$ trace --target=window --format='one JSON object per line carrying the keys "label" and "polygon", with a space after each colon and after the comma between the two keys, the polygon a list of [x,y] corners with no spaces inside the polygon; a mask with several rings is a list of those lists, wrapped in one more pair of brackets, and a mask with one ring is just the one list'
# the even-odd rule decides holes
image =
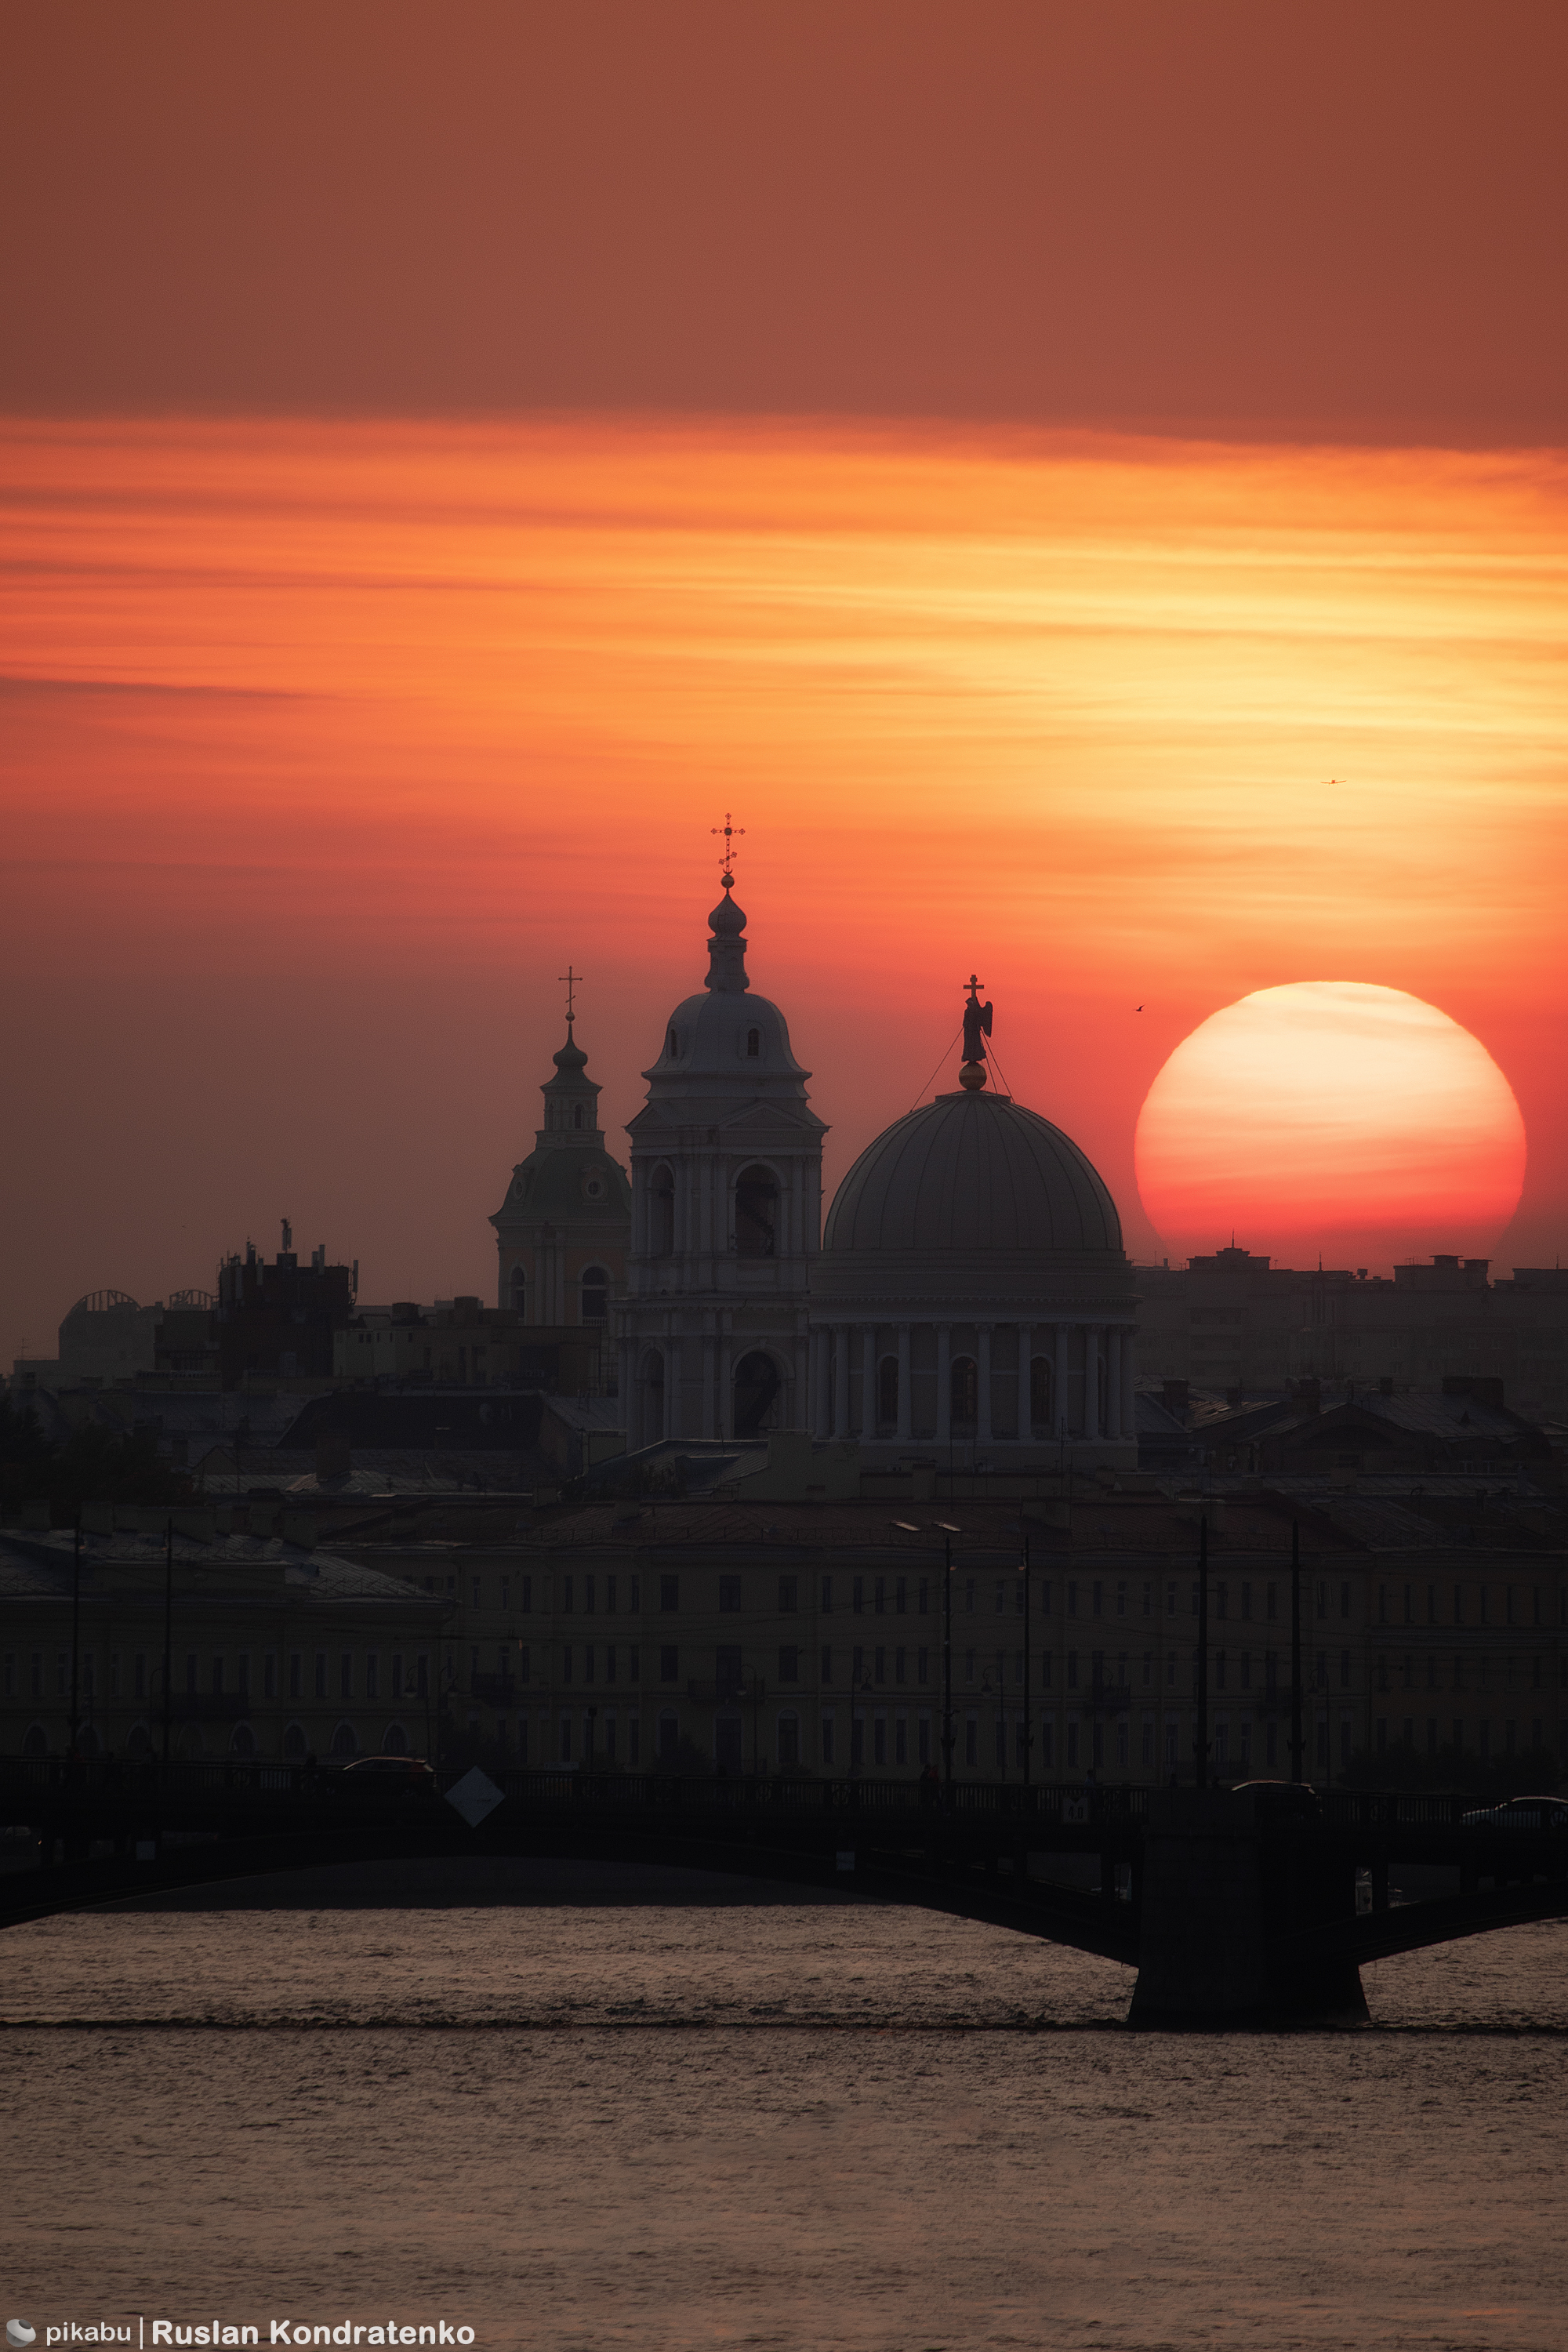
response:
{"label": "window", "polygon": [[798,1578],[793,1574],[781,1574],[778,1580],[778,1609],[780,1613],[795,1613],[798,1607]]}
{"label": "window", "polygon": [[1054,1369],[1049,1360],[1041,1355],[1031,1359],[1029,1372],[1029,1402],[1031,1434],[1048,1435],[1052,1432],[1054,1418]]}
{"label": "window", "polygon": [[328,1695],[328,1661],[326,1653],[318,1653],[315,1656],[315,1675],[314,1680],[315,1695],[318,1699],[325,1699]]}
{"label": "window", "polygon": [[738,1575],[720,1576],[719,1582],[719,1608],[721,1612],[739,1612],[741,1609],[741,1580]]}
{"label": "window", "polygon": [[920,1685],[929,1684],[930,1675],[930,1654],[929,1649],[921,1647],[916,1653],[917,1680]]}
{"label": "window", "polygon": [[832,1666],[832,1652],[830,1646],[823,1645],[820,1654],[820,1679],[823,1684],[830,1684],[833,1678]]}
{"label": "window", "polygon": [[521,1265],[514,1265],[510,1276],[510,1295],[511,1310],[521,1318],[524,1317],[526,1312],[526,1276]]}
{"label": "window", "polygon": [[[195,1695],[197,1689],[198,1662],[195,1654],[187,1654],[185,1664],[185,1686],[187,1695]],[[58,1663],[59,1672],[58,1677],[58,1689],[62,1695],[65,1687],[63,1676],[66,1661],[63,1655]],[[325,1696],[324,1685],[324,1657],[321,1663],[322,1667],[323,1685],[321,1695]]]}
{"label": "window", "polygon": [[735,1245],[738,1257],[747,1259],[763,1259],[774,1257],[778,1192],[777,1182],[769,1169],[757,1165],[744,1169],[737,1179],[735,1195]]}
{"label": "window", "polygon": [[659,1580],[659,1605],[661,1612],[678,1612],[679,1607],[679,1580],[676,1574],[661,1574]]}
{"label": "window", "polygon": [[821,1580],[820,1610],[822,1613],[831,1613],[833,1606],[832,1577],[825,1574]]}
{"label": "window", "polygon": [[374,1700],[379,1697],[379,1654],[371,1653],[364,1655],[364,1694],[367,1700]]}
{"label": "window", "polygon": [[851,1593],[851,1605],[853,1613],[862,1613],[864,1606],[864,1580],[858,1576],[852,1580]]}
{"label": "window", "polygon": [[950,1370],[951,1419],[954,1433],[973,1433],[977,1420],[978,1382],[977,1367],[973,1360],[966,1356],[960,1356],[952,1360]]}
{"label": "window", "polygon": [[268,1699],[276,1699],[278,1693],[278,1662],[276,1654],[268,1653],[263,1656],[263,1696]]}
{"label": "window", "polygon": [[873,1601],[874,1613],[880,1615],[886,1613],[886,1594],[885,1579],[876,1578],[873,1586]]}
{"label": "window", "polygon": [[830,1767],[835,1763],[835,1724],[832,1715],[825,1715],[822,1719],[820,1728],[822,1762]]}
{"label": "window", "polygon": [[759,1028],[752,1027],[746,1032],[746,1054],[749,1058],[761,1057],[761,1035]]}
{"label": "window", "polygon": [[662,1645],[659,1650],[659,1679],[666,1684],[679,1681],[679,1651],[676,1645]]}
{"label": "window", "polygon": [[584,1271],[580,1286],[581,1318],[584,1323],[602,1323],[607,1319],[608,1276],[604,1267],[593,1266]]}
{"label": "window", "polygon": [[139,1701],[147,1696],[147,1655],[143,1653],[136,1653],[133,1658],[133,1696]]}
{"label": "window", "polygon": [[907,1650],[900,1646],[894,1651],[894,1666],[895,1681],[900,1685],[907,1682]]}
{"label": "window", "polygon": [[880,1360],[878,1375],[878,1415],[879,1423],[885,1428],[896,1426],[899,1414],[899,1363],[896,1356],[889,1355]]}
{"label": "window", "polygon": [[979,1729],[977,1718],[970,1716],[965,1724],[965,1764],[971,1768],[978,1764],[978,1735]]}
{"label": "window", "polygon": [[424,1699],[427,1698],[429,1686],[429,1663],[427,1654],[421,1654],[416,1660],[416,1694],[419,1698]]}
{"label": "window", "polygon": [[[668,1164],[660,1164],[652,1172],[647,1201],[647,1247],[649,1255],[656,1258],[669,1256],[674,1253],[675,1213],[675,1194],[673,1174]],[[662,1360],[659,1360],[659,1377],[662,1383]]]}
{"label": "window", "polygon": [[481,1580],[479,1577],[476,1576],[471,1579],[471,1602],[473,1607],[477,1609],[481,1606]]}
{"label": "window", "polygon": [[781,1769],[793,1769],[799,1765],[799,1725],[797,1717],[792,1714],[779,1717],[777,1727],[777,1763]]}

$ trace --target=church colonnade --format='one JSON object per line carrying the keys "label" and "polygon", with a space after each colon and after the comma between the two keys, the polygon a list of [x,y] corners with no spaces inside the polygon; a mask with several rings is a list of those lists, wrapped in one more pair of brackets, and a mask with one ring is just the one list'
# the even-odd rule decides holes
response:
{"label": "church colonnade", "polygon": [[945,1444],[959,1440],[983,1444],[1069,1440],[1118,1442],[1133,1435],[1134,1326],[1130,1323],[1057,1318],[1047,1321],[836,1321],[816,1326],[812,1334],[812,1431],[816,1437]]}

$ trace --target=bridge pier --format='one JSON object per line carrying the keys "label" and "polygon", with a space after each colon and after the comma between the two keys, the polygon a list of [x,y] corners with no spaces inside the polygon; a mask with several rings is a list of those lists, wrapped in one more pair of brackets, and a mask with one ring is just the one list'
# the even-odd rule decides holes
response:
{"label": "bridge pier", "polygon": [[1267,1837],[1257,1817],[1257,1799],[1221,1791],[1175,1790],[1152,1796],[1143,1859],[1139,1972],[1128,2021],[1148,2027],[1214,2029],[1234,2024],[1358,2023],[1369,2016],[1358,1970],[1351,1960],[1303,1957],[1300,1930],[1354,1913],[1354,1871],[1326,1869],[1308,1843],[1276,1826]]}

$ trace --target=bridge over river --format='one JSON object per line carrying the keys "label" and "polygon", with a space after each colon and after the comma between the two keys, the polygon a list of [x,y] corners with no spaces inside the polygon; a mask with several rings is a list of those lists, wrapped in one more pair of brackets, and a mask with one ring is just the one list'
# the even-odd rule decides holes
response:
{"label": "bridge over river", "polygon": [[[0,1876],[0,1926],[218,1880],[374,1858],[494,1854],[610,1859],[761,1875],[931,1907],[1068,1945],[1137,1969],[1130,2021],[1167,2026],[1365,2018],[1361,1963],[1501,1927],[1568,1916],[1568,1832],[1467,1817],[1458,1797],[1382,1792],[1304,1792],[1279,1783],[1238,1791],[963,1783],[942,1790],[910,1782],[499,1771],[491,1784],[500,1800],[473,1826],[448,1801],[461,1775],[444,1771],[433,1786],[389,1785],[378,1776],[283,1764],[0,1759],[0,1822],[27,1829],[37,1865]],[[1396,1873],[1442,1887],[1421,1901],[1390,1900]]]}

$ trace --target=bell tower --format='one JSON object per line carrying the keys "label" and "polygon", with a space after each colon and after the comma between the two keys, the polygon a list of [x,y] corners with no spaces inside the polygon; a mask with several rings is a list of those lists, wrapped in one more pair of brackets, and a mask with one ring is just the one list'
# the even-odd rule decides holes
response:
{"label": "bell tower", "polygon": [[679,1003],[666,1023],[645,1106],[631,1121],[632,1231],[620,1324],[620,1376],[630,1449],[668,1439],[721,1439],[808,1427],[808,1283],[820,1244],[823,1123],[809,1108],[805,1071],[793,1056],[785,1017],[776,1005],[750,992],[744,914],[734,900],[731,855],[725,855],[721,899],[710,917],[709,971],[703,991]]}

